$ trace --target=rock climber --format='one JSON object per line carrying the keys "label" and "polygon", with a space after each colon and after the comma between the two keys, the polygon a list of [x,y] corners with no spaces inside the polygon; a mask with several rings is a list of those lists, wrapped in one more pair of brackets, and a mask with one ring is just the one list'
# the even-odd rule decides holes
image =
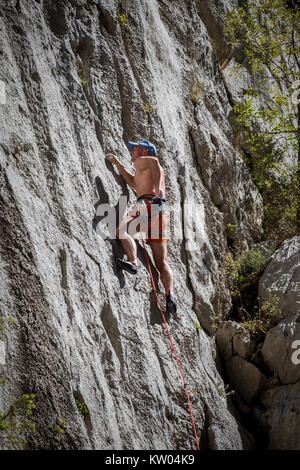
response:
{"label": "rock climber", "polygon": [[[156,147],[150,142],[145,140],[137,142],[129,142],[128,145],[135,170],[134,174],[128,171],[125,167],[114,154],[110,153],[105,157],[118,168],[120,173],[124,180],[137,193],[137,202],[133,205],[129,206],[124,216],[116,230],[116,237],[120,239],[125,252],[127,256],[127,261],[116,258],[117,265],[121,268],[132,274],[138,273],[137,252],[136,242],[128,232],[128,224],[141,214],[146,214],[146,228],[148,237],[145,241],[151,248],[155,264],[160,274],[160,277],[165,290],[166,300],[166,311],[169,313],[176,313],[177,308],[174,298],[174,281],[173,274],[168,262],[167,255],[167,241],[166,234],[167,218],[165,192],[165,182],[164,171],[157,158],[157,154]],[[141,225],[136,229],[141,231]]]}

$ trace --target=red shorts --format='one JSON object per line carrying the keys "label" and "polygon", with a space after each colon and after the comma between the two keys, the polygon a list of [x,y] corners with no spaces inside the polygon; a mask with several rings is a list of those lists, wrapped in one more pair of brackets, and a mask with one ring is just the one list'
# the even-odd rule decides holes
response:
{"label": "red shorts", "polygon": [[168,214],[166,210],[163,214],[158,214],[152,207],[152,201],[147,199],[138,198],[143,200],[146,206],[141,206],[141,211],[137,205],[134,205],[133,210],[128,209],[130,213],[131,211],[133,216],[135,213],[136,215],[133,220],[142,215],[142,220],[140,226],[140,231],[147,233],[146,244],[154,243],[158,243],[167,244],[167,234]]}
{"label": "red shorts", "polygon": [[151,210],[152,202],[148,200],[145,200],[147,206],[148,212],[148,231],[146,241],[147,244],[155,242],[160,243],[167,244],[167,237],[166,230],[167,232],[168,215],[166,211],[164,214],[157,214],[151,216]]}

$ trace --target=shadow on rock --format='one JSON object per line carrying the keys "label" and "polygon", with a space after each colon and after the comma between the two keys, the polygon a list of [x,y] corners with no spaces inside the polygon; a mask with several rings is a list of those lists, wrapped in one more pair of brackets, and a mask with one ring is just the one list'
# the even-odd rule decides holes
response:
{"label": "shadow on rock", "polygon": [[[145,254],[144,250],[142,246],[138,245],[138,256],[142,264],[146,269],[149,282],[152,288],[152,290],[149,294],[150,318],[150,323],[152,327],[156,324],[162,324],[164,321],[159,307],[157,301],[150,277],[147,260]],[[154,263],[147,250],[148,259],[154,283],[155,284],[158,296],[166,321],[170,319],[171,315],[164,311],[165,306],[161,299],[162,297],[161,293],[158,288],[159,282],[159,274]]]}
{"label": "shadow on rock", "polygon": [[[98,175],[95,180],[96,189],[99,197],[98,201],[94,205],[95,213],[92,222],[92,226],[94,231],[106,241],[110,243],[112,247],[113,258],[123,256],[124,251],[122,247],[120,242],[115,237],[115,233],[113,233],[113,229],[110,227],[105,227],[105,223],[103,227],[99,225],[103,220],[107,218],[109,209],[116,214],[116,227],[118,226],[120,217],[119,218],[120,212],[119,202],[113,207],[109,202],[109,196],[105,189],[101,179]],[[125,278],[123,272],[114,264],[114,274],[119,278],[120,282],[120,287],[124,287],[125,283]],[[103,213],[99,214],[98,210],[100,206],[105,204],[108,205],[107,210],[103,210]],[[122,196],[126,196],[126,194],[122,194]]]}

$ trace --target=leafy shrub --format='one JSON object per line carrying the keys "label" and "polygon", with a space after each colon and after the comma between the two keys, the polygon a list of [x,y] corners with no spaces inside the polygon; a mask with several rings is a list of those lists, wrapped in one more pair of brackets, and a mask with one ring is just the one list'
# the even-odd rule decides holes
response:
{"label": "leafy shrub", "polygon": [[222,383],[218,383],[217,386],[218,393],[219,393],[222,398],[226,398],[226,397],[231,395],[235,393],[235,391],[229,388],[231,387],[227,384],[226,383],[224,387]]}
{"label": "leafy shrub", "polygon": [[267,331],[278,323],[284,316],[283,312],[279,306],[279,297],[275,295],[271,298],[270,298],[262,303],[260,307],[255,309],[255,313],[252,317],[248,314],[245,315],[241,324],[247,329],[253,338],[260,334],[266,334]]}
{"label": "leafy shrub", "polygon": [[261,249],[251,248],[242,252],[234,260],[232,253],[228,253],[225,257],[225,269],[224,274],[229,275],[229,276],[233,282],[233,288],[235,293],[239,292],[239,288],[246,282],[249,282],[265,267],[269,260],[272,250],[270,250],[265,253],[263,253]]}

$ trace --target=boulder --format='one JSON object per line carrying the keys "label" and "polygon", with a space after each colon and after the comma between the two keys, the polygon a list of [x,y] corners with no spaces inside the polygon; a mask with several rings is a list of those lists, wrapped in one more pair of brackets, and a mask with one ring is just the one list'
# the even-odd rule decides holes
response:
{"label": "boulder", "polygon": [[260,303],[268,299],[275,294],[279,299],[279,306],[286,315],[300,315],[300,254],[300,236],[296,236],[289,240],[286,240],[278,250],[272,255],[271,260],[259,281],[258,292]]}
{"label": "boulder", "polygon": [[253,413],[254,419],[256,426],[260,428],[261,432],[266,435],[268,440],[267,447],[270,450],[300,450],[300,381],[292,385],[283,385],[275,387],[269,390],[263,391],[260,397],[260,405],[255,407]]}
{"label": "boulder", "polygon": [[216,342],[220,352],[223,359],[228,360],[232,357],[233,354],[237,354],[242,357],[246,359],[256,350],[256,344],[255,340],[251,337],[249,332],[238,323],[234,321],[228,320],[230,321],[222,321],[217,329],[216,336]]}
{"label": "boulder", "polygon": [[300,339],[300,324],[298,316],[292,316],[283,319],[278,325],[268,331],[262,348],[262,355],[265,363],[272,372],[278,374],[280,381],[284,384],[296,383],[300,378],[300,367],[297,358],[297,347],[299,347],[297,343]]}
{"label": "boulder", "polygon": [[233,351],[241,357],[245,359],[247,359],[251,354],[255,352],[256,348],[256,344],[255,339],[251,338],[250,334],[245,328],[241,327],[240,327],[235,334],[233,338]]}
{"label": "boulder", "polygon": [[255,366],[241,357],[237,355],[231,358],[226,364],[227,373],[230,381],[231,385],[236,392],[240,394],[244,401],[248,404],[250,404],[262,389],[266,381],[265,375]]}
{"label": "boulder", "polygon": [[216,336],[216,342],[221,354],[224,360],[228,360],[232,357],[233,351],[233,347],[232,343],[234,335],[239,328],[239,323],[232,321],[224,321],[220,323],[217,329]]}

